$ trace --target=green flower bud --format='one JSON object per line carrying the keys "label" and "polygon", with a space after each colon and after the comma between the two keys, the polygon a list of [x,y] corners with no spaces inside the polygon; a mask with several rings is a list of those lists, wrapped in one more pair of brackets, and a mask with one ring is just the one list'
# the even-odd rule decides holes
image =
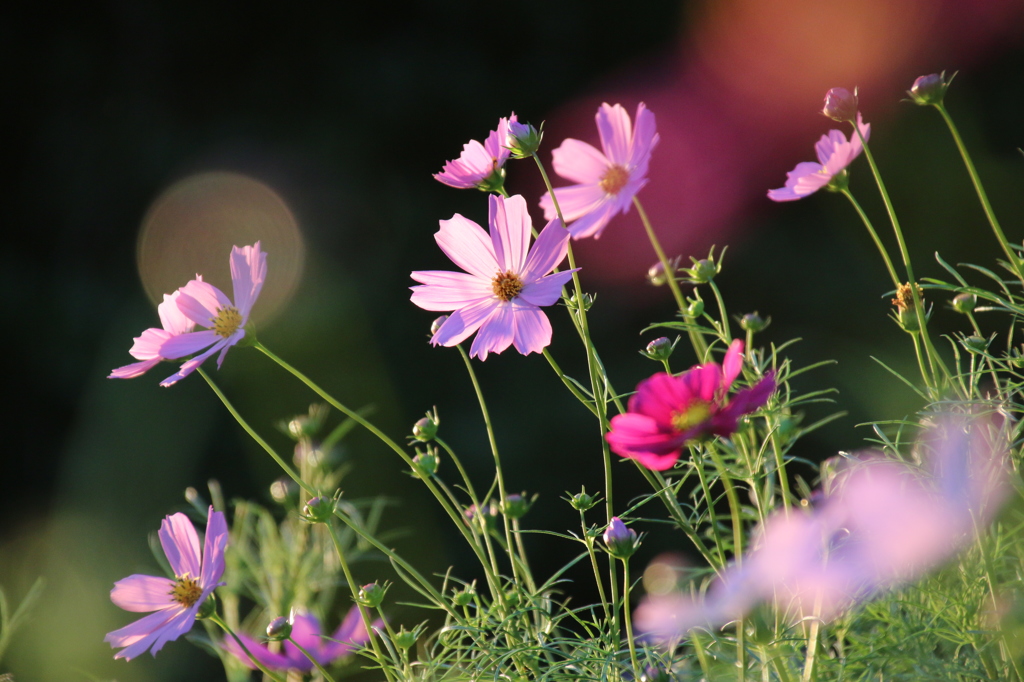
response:
{"label": "green flower bud", "polygon": [[518,519],[525,515],[529,510],[532,505],[532,501],[526,500],[525,494],[512,494],[508,495],[502,505],[502,511],[509,519]]}
{"label": "green flower bud", "polygon": [[596,505],[598,500],[597,497],[586,493],[584,488],[581,492],[571,496],[570,503],[573,508],[583,513]]}
{"label": "green flower bud", "polygon": [[382,603],[386,593],[386,588],[376,583],[371,583],[361,587],[358,596],[358,600],[361,605],[368,608],[376,608]]}
{"label": "green flower bud", "polygon": [[639,539],[635,531],[629,528],[617,517],[613,516],[603,535],[604,542],[610,554],[618,559],[627,559],[634,553],[639,545]]}
{"label": "green flower bud", "polygon": [[914,82],[911,89],[906,92],[914,103],[921,106],[936,105],[941,104],[953,76],[947,82],[944,71],[940,74],[930,74],[918,77]]}
{"label": "green flower bud", "polygon": [[699,283],[706,283],[712,281],[718,273],[718,268],[714,261],[709,259],[702,259],[695,262],[694,266],[689,271],[693,280]]}
{"label": "green flower bud", "polygon": [[964,338],[961,341],[962,345],[970,352],[974,354],[984,353],[987,350],[991,340],[977,335],[972,335]]}
{"label": "green flower bud", "polygon": [[704,302],[700,299],[687,299],[689,305],[685,313],[687,317],[694,318],[700,317],[704,311]]}
{"label": "green flower bud", "polygon": [[336,499],[325,496],[318,496],[309,500],[304,507],[302,515],[303,519],[311,523],[327,523],[333,515],[336,507]]}
{"label": "green flower bud", "polygon": [[529,158],[539,150],[543,137],[543,123],[540,131],[528,123],[521,123],[517,121],[508,121],[507,147],[511,150],[511,157],[518,159]]}
{"label": "green flower bud", "polygon": [[422,442],[428,442],[433,440],[436,436],[438,429],[438,423],[429,416],[420,419],[415,423],[412,429],[412,434],[415,439]]}
{"label": "green flower bud", "polygon": [[757,333],[766,328],[770,323],[770,317],[767,321],[759,316],[758,311],[743,315],[740,319],[740,325],[743,330]]}
{"label": "green flower bud", "polygon": [[952,300],[952,306],[955,311],[964,314],[970,313],[975,309],[977,302],[977,297],[974,293],[963,292],[956,295]]}
{"label": "green flower bud", "polygon": [[436,449],[429,449],[424,452],[417,451],[413,459],[413,473],[414,477],[422,479],[427,479],[431,477],[436,473],[439,463],[439,458]]}
{"label": "green flower bud", "polygon": [[651,341],[647,346],[645,350],[640,353],[651,360],[660,361],[665,361],[671,356],[674,350],[675,344],[666,337],[660,337]]}
{"label": "green flower bud", "polygon": [[272,620],[268,625],[266,631],[267,637],[269,641],[280,641],[288,639],[291,634],[293,625],[288,618],[281,616]]}
{"label": "green flower bud", "polygon": [[395,636],[394,644],[402,650],[407,650],[413,646],[417,639],[417,635],[415,631],[409,632],[403,626]]}
{"label": "green flower bud", "polygon": [[475,590],[471,587],[461,590],[459,590],[453,594],[453,603],[459,607],[465,607],[472,603],[475,596]]}

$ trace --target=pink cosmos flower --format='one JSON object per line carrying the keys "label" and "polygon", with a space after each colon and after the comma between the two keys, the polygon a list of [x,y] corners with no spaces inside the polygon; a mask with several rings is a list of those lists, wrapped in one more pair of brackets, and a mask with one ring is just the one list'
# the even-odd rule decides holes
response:
{"label": "pink cosmos flower", "polygon": [[551,325],[540,307],[554,304],[560,297],[562,285],[572,278],[572,269],[548,275],[566,256],[569,234],[557,219],[548,223],[530,247],[532,224],[524,198],[518,195],[507,198],[493,194],[489,198],[489,236],[480,226],[458,214],[440,224],[435,240],[448,257],[466,272],[434,271],[416,271],[410,276],[422,285],[412,287],[411,302],[429,311],[453,311],[432,336],[433,345],[455,346],[479,330],[469,354],[484,361],[490,352],[500,353],[513,343],[522,355],[542,351],[551,341]]}
{"label": "pink cosmos flower", "polygon": [[514,113],[508,118],[501,118],[496,130],[490,132],[486,141],[482,144],[476,140],[472,140],[465,144],[461,156],[457,159],[448,161],[441,172],[432,176],[437,180],[452,187],[463,189],[475,188],[487,191],[495,190],[503,185],[504,179],[503,168],[511,153],[507,145],[509,124],[518,121]]}
{"label": "pink cosmos flower", "polygon": [[[784,187],[769,190],[767,196],[777,202],[797,200],[814,193],[828,184],[862,153],[863,147],[859,136],[853,135],[849,141],[841,131],[833,129],[823,136],[815,146],[819,162],[799,162],[794,170],[787,173],[787,180]],[[857,112],[857,125],[866,141],[870,136],[870,124],[863,124],[861,113]]]}
{"label": "pink cosmos flower", "polygon": [[777,387],[771,372],[754,386],[740,391],[729,399],[728,390],[742,369],[744,343],[738,339],[732,342],[721,366],[714,362],[692,368],[677,376],[665,373],[658,373],[640,383],[635,394],[630,399],[627,412],[613,417],[606,438],[613,451],[624,457],[635,459],[650,469],[666,470],[674,465],[687,441],[711,435],[728,436],[736,430],[739,417],[763,406]]}
{"label": "pink cosmos flower", "polygon": [[[573,138],[566,139],[553,153],[553,167],[557,175],[579,184],[553,189],[563,216],[574,239],[592,236],[598,238],[613,216],[628,211],[634,197],[647,182],[646,176],[651,152],[661,139],[656,132],[655,117],[641,102],[637,108],[635,129],[632,125],[627,111],[619,104],[613,106],[603,103],[595,116],[603,153],[589,144]],[[558,216],[549,192],[541,198],[540,204],[548,221]]]}
{"label": "pink cosmos flower", "polygon": [[190,630],[203,604],[216,587],[227,584],[219,581],[225,568],[224,552],[228,539],[228,530],[223,512],[214,512],[212,505],[209,509],[203,554],[199,554],[199,541],[192,523],[185,514],[177,513],[166,517],[160,527],[159,538],[176,579],[142,575],[132,575],[115,583],[110,599],[119,607],[132,612],[154,612],[122,628],[109,633],[103,638],[115,648],[124,647],[114,657],[129,660],[148,650],[154,655],[169,641],[173,641]]}
{"label": "pink cosmos flower", "polygon": [[262,252],[258,240],[253,246],[233,247],[229,262],[235,298],[234,303],[216,287],[206,282],[199,276],[178,290],[177,306],[180,312],[191,321],[207,329],[171,336],[159,347],[159,356],[169,359],[181,358],[207,349],[199,355],[185,362],[176,373],[161,382],[161,386],[170,386],[191,373],[213,354],[220,352],[217,363],[220,368],[228,349],[243,339],[251,310],[263,286],[267,270],[266,254]]}
{"label": "pink cosmos flower", "polygon": [[[340,625],[330,636],[322,634],[320,621],[313,614],[296,614],[292,625],[291,638],[314,657],[321,666],[327,666],[351,653],[358,647],[369,641],[369,634],[364,625],[358,607],[353,606]],[[275,670],[295,669],[306,673],[313,669],[313,663],[290,641],[283,641],[283,651],[275,652],[244,633],[237,633],[252,657],[268,669]],[[255,665],[233,638],[225,637],[224,647],[248,667],[255,669]],[[383,622],[378,620],[375,626],[382,626]]]}
{"label": "pink cosmos flower", "polygon": [[165,294],[163,302],[158,306],[158,313],[163,328],[150,328],[134,339],[134,344],[128,353],[140,361],[112,370],[108,378],[134,378],[140,376],[166,358],[159,354],[163,343],[175,336],[193,331],[195,323],[184,315],[177,306],[180,290],[170,294]]}

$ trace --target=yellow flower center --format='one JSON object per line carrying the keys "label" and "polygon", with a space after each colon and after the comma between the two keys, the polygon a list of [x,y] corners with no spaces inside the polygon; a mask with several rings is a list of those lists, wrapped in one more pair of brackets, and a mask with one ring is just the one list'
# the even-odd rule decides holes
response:
{"label": "yellow flower center", "polygon": [[521,293],[524,285],[520,277],[510,270],[503,272],[499,272],[492,281],[492,289],[494,294],[503,301],[510,301]]}
{"label": "yellow flower center", "polygon": [[218,308],[217,315],[212,321],[212,327],[215,333],[220,336],[226,338],[232,335],[238,328],[241,325],[242,317],[239,311],[234,306],[227,306]]}
{"label": "yellow flower center", "polygon": [[169,593],[173,601],[179,603],[188,608],[194,605],[198,600],[202,593],[202,589],[196,580],[187,575],[178,578],[175,585]]}
{"label": "yellow flower center", "polygon": [[711,416],[711,412],[709,404],[699,400],[694,402],[681,412],[673,414],[672,419],[672,424],[674,428],[680,431],[684,431],[703,423]]}
{"label": "yellow flower center", "polygon": [[608,169],[600,181],[599,185],[603,191],[610,195],[615,195],[619,193],[629,180],[629,174],[627,170],[619,165],[611,165]]}

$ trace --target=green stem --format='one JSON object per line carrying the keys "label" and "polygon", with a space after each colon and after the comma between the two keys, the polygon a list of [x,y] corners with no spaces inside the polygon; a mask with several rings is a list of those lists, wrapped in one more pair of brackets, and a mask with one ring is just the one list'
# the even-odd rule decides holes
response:
{"label": "green stem", "polygon": [[[727,499],[729,504],[733,530],[734,552],[734,561],[737,568],[741,567],[743,547],[742,525],[739,500],[730,475],[724,462],[718,453],[716,448],[712,444],[707,450],[719,472],[720,478],[725,488]],[[737,663],[739,670],[739,681],[744,682],[746,670],[744,637],[745,635],[745,623],[742,617],[736,620],[737,650]]]}
{"label": "green stem", "polygon": [[223,629],[241,648],[248,658],[251,663],[268,677],[275,682],[284,682],[281,678],[277,676],[263,665],[257,658],[252,655],[245,644],[221,618],[215,613],[208,618]]}
{"label": "green stem", "polygon": [[[310,653],[291,637],[289,635],[288,640],[313,664],[324,678],[329,682],[335,682],[331,675],[323,667]],[[388,679],[391,679],[390,674],[385,667],[385,671],[388,675]]]}
{"label": "green stem", "polygon": [[630,657],[634,675],[637,675],[641,669],[638,662],[635,646],[631,620],[630,605],[630,581],[629,564],[628,559],[622,559],[624,579],[624,584],[623,609],[627,640],[630,653]]}
{"label": "green stem", "polygon": [[732,340],[729,322],[724,300],[718,288],[713,279],[708,281],[709,286],[711,287],[715,296],[719,310],[721,322],[721,330],[727,344],[730,344]]}
{"label": "green stem", "polygon": [[989,223],[1013,270],[1024,284],[1024,271],[1020,260],[1014,253],[995,215],[972,160],[952,119],[942,102],[934,105],[942,116],[948,127],[964,162]]}
{"label": "green stem", "polygon": [[840,191],[851,203],[867,229],[879,252],[885,264],[886,268],[895,287],[899,287],[901,283],[885,247],[881,241],[872,223],[860,205],[847,187]]}
{"label": "green stem", "polygon": [[594,550],[594,539],[589,533],[585,520],[583,511],[580,511],[580,517],[583,540],[589,555],[594,573],[595,580],[604,612],[606,622],[611,618],[607,599],[602,581],[595,551]]}
{"label": "green stem", "polygon": [[542,352],[545,358],[563,383],[576,398],[589,410],[596,416],[598,414],[597,409],[592,403],[572,381],[563,372],[558,364],[554,359],[546,348]]}

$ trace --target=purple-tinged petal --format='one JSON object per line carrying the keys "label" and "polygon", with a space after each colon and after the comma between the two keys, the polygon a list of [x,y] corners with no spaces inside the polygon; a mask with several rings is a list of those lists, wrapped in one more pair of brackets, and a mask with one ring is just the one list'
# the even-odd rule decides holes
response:
{"label": "purple-tinged petal", "polygon": [[660,371],[638,384],[636,393],[629,400],[629,412],[642,414],[652,418],[664,429],[670,429],[674,413],[682,411],[691,404],[696,397],[683,377],[676,377]]}
{"label": "purple-tinged petal", "polygon": [[229,260],[235,300],[234,304],[242,317],[243,325],[247,322],[252,306],[260,294],[267,272],[267,255],[261,251],[259,240],[253,246],[233,247]]}
{"label": "purple-tinged petal", "polygon": [[[239,328],[229,337],[225,341],[221,346],[220,353],[217,360],[217,366],[219,370],[228,350],[239,342],[245,337],[246,333],[245,328]],[[202,362],[200,359],[196,366]]]}
{"label": "purple-tinged petal", "polygon": [[199,604],[199,603],[189,609],[179,613],[167,623],[165,627],[158,632],[150,650],[151,655],[155,656],[163,647],[165,643],[175,640],[189,631],[192,627],[195,621],[198,610]]}
{"label": "purple-tinged petal", "polygon": [[722,382],[721,368],[716,362],[709,362],[704,365],[692,368],[678,378],[685,384],[688,392],[706,403],[713,402],[720,389]]}
{"label": "purple-tinged petal", "polygon": [[149,649],[160,636],[165,629],[173,626],[176,618],[180,618],[187,610],[175,610],[171,609],[154,612],[124,627],[107,634],[104,639],[113,648],[126,647],[115,654],[114,659],[124,658],[126,660],[131,660]]}
{"label": "purple-tinged petal", "polygon": [[452,311],[494,296],[492,283],[475,275],[460,272],[440,271],[415,271],[411,273],[413,279],[424,285],[409,287],[412,291],[411,300],[414,304],[426,310],[435,311]]}
{"label": "purple-tinged petal", "polygon": [[177,359],[190,355],[224,339],[212,330],[203,330],[179,335],[168,338],[159,348],[159,354],[166,359]]}
{"label": "purple-tinged petal", "polygon": [[470,349],[470,357],[476,357],[485,362],[488,353],[500,353],[509,347],[512,343],[514,335],[514,323],[512,305],[507,302],[497,302],[490,314],[482,323]]}
{"label": "purple-tinged petal", "polygon": [[133,612],[148,612],[173,608],[180,608],[180,604],[173,600],[170,595],[177,582],[168,578],[134,574],[116,582],[110,596],[113,603],[122,609]]}
{"label": "purple-tinged petal", "polygon": [[611,202],[603,202],[603,205],[596,207],[593,211],[570,224],[568,228],[574,240],[590,237],[599,238],[601,234],[616,212],[616,207]]}
{"label": "purple-tinged petal", "polygon": [[208,517],[205,537],[200,584],[204,589],[216,585],[220,580],[225,568],[224,555],[225,548],[228,542],[228,529],[223,512],[215,511],[211,505],[208,511]]}
{"label": "purple-tinged petal", "polygon": [[150,328],[143,332],[140,336],[135,338],[134,343],[129,352],[133,357],[140,360],[163,359],[161,352],[162,347],[165,342],[175,336],[164,329]]}
{"label": "purple-tinged petal", "polygon": [[496,130],[490,132],[484,144],[485,150],[492,159],[498,169],[503,167],[512,151],[508,148],[508,133],[510,121],[518,121],[516,116],[513,112],[510,117],[500,119]]}
{"label": "purple-tinged petal", "polygon": [[820,165],[825,166],[835,153],[837,149],[841,149],[849,144],[847,139],[844,133],[838,130],[832,129],[827,134],[823,135],[815,145],[815,149]]}
{"label": "purple-tinged petal", "polygon": [[500,271],[511,271],[515,273],[522,273],[529,249],[532,226],[525,199],[519,194],[507,198],[492,193],[489,197],[489,219],[490,235],[497,264]]}
{"label": "purple-tinged petal", "polygon": [[801,162],[791,171],[787,173],[787,180],[784,187],[768,191],[768,198],[777,202],[797,200],[814,192],[823,187],[830,181],[832,176],[826,173],[822,165],[812,162]]}
{"label": "purple-tinged petal", "polygon": [[659,422],[647,415],[629,412],[612,417],[611,428],[606,435],[606,439],[613,451],[621,456],[634,458],[661,459],[664,468],[670,468],[677,458],[685,440],[674,432],[665,430]]}
{"label": "purple-tinged petal", "polygon": [[534,281],[547,274],[554,268],[560,264],[565,257],[568,249],[569,233],[557,218],[548,223],[540,233],[529,252],[523,268],[519,272],[524,281],[528,283]]}
{"label": "purple-tinged petal", "polygon": [[572,278],[572,274],[580,269],[562,271],[527,283],[516,299],[534,306],[542,307],[554,304],[561,296],[563,286]]}
{"label": "purple-tinged petal", "polygon": [[608,169],[612,164],[606,156],[590,144],[573,138],[567,138],[552,153],[552,165],[555,172],[561,177],[575,183],[594,185],[600,182]]}
{"label": "purple-tinged petal", "polygon": [[[321,647],[324,641],[319,620],[315,615],[308,613],[300,613],[295,615],[292,625],[292,629],[291,638],[295,640],[299,645],[315,654]],[[297,652],[300,656],[302,652]]]}
{"label": "purple-tinged petal", "polygon": [[178,290],[180,294],[177,300],[178,309],[187,317],[197,324],[206,327],[211,327],[218,310],[232,305],[227,296],[216,287],[204,281],[200,277],[189,282]]}
{"label": "purple-tinged petal", "polygon": [[514,301],[512,306],[514,327],[513,343],[517,351],[524,355],[532,353],[539,353],[551,343],[552,329],[546,314],[538,308],[531,306],[518,305]]}
{"label": "purple-tinged petal", "polygon": [[652,150],[658,145],[660,138],[656,131],[656,121],[655,116],[642,101],[638,104],[628,164],[633,168],[633,172],[642,176],[646,174],[648,161]]}
{"label": "purple-tinged petal", "polygon": [[[605,202],[606,195],[597,184],[586,184],[555,188],[554,192],[565,220],[571,222],[591,212]],[[557,215],[549,193],[545,193],[541,198],[540,205],[544,211],[546,220],[554,220]]]}
{"label": "purple-tinged petal", "polygon": [[266,646],[244,633],[238,632],[237,635],[251,654],[251,657],[246,655],[242,647],[230,636],[224,637],[224,648],[230,653],[239,659],[242,664],[252,669],[256,669],[253,659],[272,670],[284,670],[292,666],[288,657],[280,653],[271,652]]}
{"label": "purple-tinged petal", "polygon": [[[369,636],[358,608],[353,606],[346,615],[342,622],[331,636],[330,640],[324,644],[322,651],[326,662],[332,662],[347,655],[357,647],[366,644],[369,640]],[[383,621],[379,619],[372,624],[373,627],[383,627]]]}
{"label": "purple-tinged petal", "polygon": [[728,390],[736,378],[742,371],[743,362],[744,342],[740,339],[735,339],[730,345],[725,355],[722,366],[722,389]]}
{"label": "purple-tinged petal", "polygon": [[176,513],[166,517],[163,521],[158,535],[172,570],[178,578],[187,575],[198,579],[201,574],[201,563],[199,553],[199,542],[197,534],[192,523],[184,513]]}
{"label": "purple-tinged petal", "polygon": [[474,333],[484,322],[499,303],[496,297],[477,302],[455,311],[447,318],[431,339],[433,345],[453,346],[460,343]]}
{"label": "purple-tinged petal", "polygon": [[170,294],[164,294],[162,303],[157,308],[163,329],[172,335],[176,335],[191,332],[194,327],[194,322],[181,312],[178,306],[177,300],[180,295],[180,291],[176,291]]}
{"label": "purple-tinged petal", "polygon": [[496,275],[499,267],[490,237],[478,224],[465,218],[459,214],[455,214],[451,219],[439,221],[440,229],[435,235],[435,239],[441,249],[454,263],[467,272],[489,281]]}
{"label": "purple-tinged petal", "polygon": [[115,378],[124,379],[135,378],[142,375],[150,369],[161,362],[161,358],[154,358],[152,359],[126,365],[112,370],[107,378]]}
{"label": "purple-tinged petal", "polygon": [[613,164],[626,165],[630,158],[630,148],[632,140],[632,127],[628,113],[620,104],[612,105],[603,103],[596,114],[595,118],[604,153]]}
{"label": "purple-tinged petal", "polygon": [[201,364],[214,354],[221,350],[227,345],[231,338],[227,339],[222,339],[208,349],[203,353],[187,361],[181,365],[178,372],[172,375],[159,384],[163,387],[168,387],[186,377],[196,370]]}

